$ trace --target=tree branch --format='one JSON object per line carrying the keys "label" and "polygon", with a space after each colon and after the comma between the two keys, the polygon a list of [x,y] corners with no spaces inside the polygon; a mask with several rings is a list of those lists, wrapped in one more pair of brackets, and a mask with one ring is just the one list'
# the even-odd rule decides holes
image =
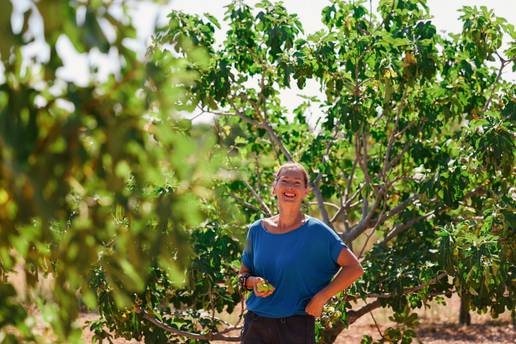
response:
{"label": "tree branch", "polygon": [[406,131],[412,124],[407,125],[401,132],[398,132],[398,128],[399,120],[404,109],[406,105],[407,90],[406,87],[403,91],[397,113],[396,114],[394,126],[389,136],[386,151],[384,158],[383,166],[381,174],[384,181],[387,177],[386,176],[390,169],[393,165],[389,160],[392,147],[394,140],[398,135]]}
{"label": "tree branch", "polygon": [[[155,318],[146,312],[142,308],[138,308],[137,312],[141,314],[143,318],[160,328],[176,336],[182,336],[190,339],[199,340],[222,340],[230,342],[239,342],[241,338],[240,337],[231,337],[225,336],[220,332],[216,333],[204,334],[206,335],[184,331],[174,328],[163,322]],[[222,333],[226,333],[232,330],[237,330],[242,328],[240,327],[235,327],[227,329]]]}
{"label": "tree branch", "polygon": [[[330,221],[333,223],[338,220],[341,215],[346,214],[348,210],[353,208],[360,204],[360,201],[350,204],[349,202],[353,200],[351,198],[350,201],[339,208],[337,212],[332,218]],[[362,186],[355,192],[354,196],[358,195],[358,194],[362,188]]]}
{"label": "tree branch", "polygon": [[250,209],[252,209],[259,212],[263,210],[247,202],[238,196],[233,193],[230,193],[230,196],[236,201],[240,204]]}
{"label": "tree branch", "polygon": [[378,294],[370,293],[372,294],[367,294],[367,297],[376,298],[390,298],[395,297],[399,295],[403,295],[411,293],[416,292],[429,286],[436,283],[436,282],[449,275],[445,272],[441,272],[441,273],[434,277],[428,281],[420,285],[406,289],[401,293],[393,294],[395,293]]}
{"label": "tree branch", "polygon": [[[348,197],[352,181],[358,160],[358,159],[353,160],[352,169],[349,177],[347,181],[346,186],[343,203],[346,204],[348,201]],[[353,197],[352,198],[353,200]]]}
{"label": "tree branch", "polygon": [[246,116],[233,105],[235,104],[229,103],[235,111],[234,113],[228,112],[223,112],[208,110],[202,110],[204,112],[219,116],[229,116],[238,117],[247,123],[248,123],[259,128],[265,129],[273,143],[275,143],[286,157],[288,161],[294,161],[290,153],[283,144],[271,126],[266,120],[262,123],[255,120]]}
{"label": "tree branch", "polygon": [[364,199],[364,206],[362,212],[362,218],[360,222],[356,225],[348,232],[342,233],[341,236],[342,240],[347,242],[352,241],[368,228],[373,215],[377,208],[386,191],[386,188],[382,186],[382,187],[378,188],[378,191],[376,195],[374,203],[368,212],[367,209],[368,204],[367,199]]}
{"label": "tree branch", "polygon": [[400,105],[400,111],[397,112],[395,119],[394,127],[389,136],[383,164],[383,168],[381,173],[384,180],[386,179],[386,175],[388,163],[393,142],[394,142],[394,138],[397,131],[400,114],[402,110],[403,106],[403,100],[404,98],[402,96],[402,102]]}
{"label": "tree branch", "polygon": [[323,222],[331,228],[333,229],[334,228],[331,222],[330,221],[329,216],[324,206],[324,203],[323,198],[318,185],[312,182],[311,184],[312,190],[316,198],[319,210],[320,210],[322,218],[323,218]]}
{"label": "tree branch", "polygon": [[202,111],[206,113],[208,113],[219,116],[239,117],[240,118],[247,123],[256,126],[260,128],[264,128],[264,125],[253,119],[246,116],[241,112],[236,109],[234,113],[228,112],[224,112],[208,110],[203,109]]}
{"label": "tree branch", "polygon": [[378,324],[375,319],[372,312],[368,313],[370,314],[375,324],[377,330],[382,339],[384,338],[384,336],[381,331]]}
{"label": "tree branch", "polygon": [[[341,215],[346,214],[350,207],[351,203],[355,197],[362,189],[363,185],[362,184],[349,200],[348,199],[353,177],[355,172],[358,160],[356,157],[353,162],[351,172],[348,178],[346,178],[346,187],[343,195],[341,194],[341,198],[340,207],[337,212],[330,221],[333,223],[338,220]],[[347,219],[343,221],[347,231],[349,227]]]}
{"label": "tree branch", "polygon": [[508,65],[510,64],[510,61],[507,61],[497,54],[500,59],[501,63],[501,65],[499,69],[495,80],[492,86],[490,91],[490,95],[484,106],[482,109],[483,113],[487,111],[494,95],[496,86],[502,74],[503,69]]}
{"label": "tree branch", "polygon": [[366,247],[369,240],[374,233],[376,229],[379,224],[379,221],[382,217],[385,211],[385,204],[382,210],[378,219],[370,232],[367,236],[366,240],[363,245],[361,250],[357,258],[358,259],[360,259]]}
{"label": "tree branch", "polygon": [[[332,222],[329,217],[328,213],[324,207],[325,203],[323,199],[322,195],[320,191],[319,184],[322,177],[322,171],[320,171],[315,179],[311,184],[312,189],[316,198],[319,210],[323,219],[323,222],[331,228],[334,229]],[[335,122],[334,132],[330,140],[327,142],[324,154],[322,158],[322,163],[323,165],[327,162],[331,145],[336,138],[338,134],[338,130],[340,122],[337,120],[336,124]]]}
{"label": "tree branch", "polygon": [[[392,293],[380,294],[370,293],[365,296],[368,298],[374,298],[378,299],[372,303],[367,305],[356,311],[352,310],[348,312],[350,314],[359,315],[355,320],[361,316],[374,309],[379,307],[375,307],[371,309],[379,299],[396,297],[402,295],[413,293],[425,288],[431,285],[436,283],[443,278],[448,276],[447,272],[442,272],[425,283],[414,287],[407,288],[401,293],[396,294]],[[350,324],[352,323],[350,320]]]}
{"label": "tree branch", "polygon": [[404,201],[399,204],[395,207],[387,214],[378,217],[376,226],[383,224],[385,221],[400,213],[401,211],[405,209],[411,204],[415,201],[419,199],[421,196],[419,193],[408,198]]}
{"label": "tree branch", "polygon": [[361,169],[364,175],[364,177],[366,181],[369,185],[372,185],[372,180],[368,172],[367,167],[367,157],[363,157],[366,161],[362,160],[361,156],[361,152],[362,148],[361,147],[360,138],[358,137],[358,133],[355,133],[355,152],[356,158]]}
{"label": "tree branch", "polygon": [[283,144],[271,126],[266,120],[262,125],[262,126],[267,132],[272,141],[278,146],[287,159],[289,161],[293,161],[293,160],[292,156],[288,150]]}
{"label": "tree branch", "polygon": [[375,309],[381,307],[381,303],[379,299],[376,300],[370,303],[355,311],[351,309],[348,313],[348,322],[350,326],[352,324],[362,316]]}
{"label": "tree branch", "polygon": [[262,209],[267,215],[267,216],[271,216],[272,214],[272,213],[262,198],[252,187],[245,179],[244,181],[243,181],[246,186],[251,192],[255,198],[259,203]]}
{"label": "tree branch", "polygon": [[[338,210],[340,209],[339,206],[333,203],[325,201],[324,203],[323,201],[324,205],[330,206]],[[320,203],[316,202],[308,202],[309,205],[317,205]]]}
{"label": "tree branch", "polygon": [[404,224],[401,224],[397,226],[386,235],[386,236],[380,244],[382,245],[386,245],[386,243],[399,234],[416,223],[429,217],[435,213],[436,211],[434,210],[423,215],[415,218],[411,220]]}
{"label": "tree branch", "polygon": [[[446,210],[449,207],[445,206],[415,218],[404,224],[397,225],[393,230],[391,230],[380,244],[385,245],[386,243],[405,230],[416,223],[442,211]],[[400,204],[396,207],[388,214],[386,218],[382,219],[381,223],[400,212],[407,207],[410,203],[409,201],[413,199],[415,200],[420,198],[420,195],[415,195]],[[480,185],[480,186],[468,192],[464,195],[463,200],[472,197],[470,196],[481,194],[485,189],[485,185]],[[352,240],[362,233],[355,233],[356,228],[350,232],[344,233],[340,235],[343,240]],[[429,201],[434,201],[438,199],[433,198]]]}
{"label": "tree branch", "polygon": [[397,165],[398,162],[408,150],[412,143],[407,142],[400,153],[397,154],[392,160],[387,162],[386,166],[384,166],[385,170],[385,174],[386,173],[394,166]]}

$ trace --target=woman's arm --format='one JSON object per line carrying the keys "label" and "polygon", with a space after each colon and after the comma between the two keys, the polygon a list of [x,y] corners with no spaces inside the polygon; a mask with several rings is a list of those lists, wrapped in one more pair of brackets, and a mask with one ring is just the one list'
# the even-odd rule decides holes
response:
{"label": "woman's arm", "polygon": [[[261,297],[266,297],[272,294],[274,290],[270,290],[263,292],[259,292],[257,289],[257,285],[265,282],[265,281],[262,277],[252,276],[252,275],[247,278],[245,287],[249,289],[251,289],[252,288],[256,296]],[[241,264],[239,274],[247,273],[251,273],[250,269],[248,268],[243,264]]]}
{"label": "woman's arm", "polygon": [[347,248],[343,248],[340,253],[337,261],[341,268],[337,275],[335,277],[326,287],[322,289],[316,294],[314,296],[304,310],[309,314],[317,317],[321,316],[322,310],[325,303],[333,296],[347,288],[365,272],[353,252]]}

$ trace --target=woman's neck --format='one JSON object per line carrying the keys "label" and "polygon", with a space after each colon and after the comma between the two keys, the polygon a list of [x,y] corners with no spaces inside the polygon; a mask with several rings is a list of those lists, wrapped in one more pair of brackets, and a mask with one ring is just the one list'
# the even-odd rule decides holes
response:
{"label": "woman's neck", "polygon": [[277,220],[277,224],[279,229],[285,229],[290,228],[300,223],[304,220],[304,216],[300,210],[301,209],[298,209],[280,208],[279,215]]}

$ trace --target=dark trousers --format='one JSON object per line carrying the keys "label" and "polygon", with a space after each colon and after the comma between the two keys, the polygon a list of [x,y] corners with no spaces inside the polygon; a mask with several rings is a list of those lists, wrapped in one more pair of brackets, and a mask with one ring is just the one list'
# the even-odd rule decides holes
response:
{"label": "dark trousers", "polygon": [[315,344],[315,317],[308,315],[296,315],[284,318],[274,318],[262,317],[249,310],[244,317],[244,326],[241,335],[241,343],[246,344]]}

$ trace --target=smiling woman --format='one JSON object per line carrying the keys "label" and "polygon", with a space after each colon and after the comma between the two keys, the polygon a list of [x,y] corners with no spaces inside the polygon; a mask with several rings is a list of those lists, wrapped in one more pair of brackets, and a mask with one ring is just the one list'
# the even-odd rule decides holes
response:
{"label": "smiling woman", "polygon": [[[324,305],[332,296],[348,287],[363,274],[363,270],[355,256],[330,227],[320,221],[301,212],[302,201],[310,191],[308,174],[301,164],[290,162],[278,168],[272,190],[272,194],[277,197],[279,214],[259,220],[250,225],[243,254],[239,280],[243,288],[253,290],[246,303],[248,310],[242,332],[242,343],[315,343],[314,329],[315,318],[320,316]],[[331,279],[340,270],[339,274],[333,280]]]}
{"label": "smiling woman", "polygon": [[[301,203],[310,190],[308,186],[308,174],[301,164],[290,162],[289,163],[282,165],[279,169],[276,174],[272,195],[281,198],[285,201]],[[300,208],[285,207],[284,211],[296,210],[298,213]],[[284,217],[283,220],[289,221],[290,217]],[[282,206],[283,202],[277,205]],[[270,226],[275,226],[272,222]],[[279,213],[282,213],[281,209]],[[292,219],[293,222],[296,219]]]}

